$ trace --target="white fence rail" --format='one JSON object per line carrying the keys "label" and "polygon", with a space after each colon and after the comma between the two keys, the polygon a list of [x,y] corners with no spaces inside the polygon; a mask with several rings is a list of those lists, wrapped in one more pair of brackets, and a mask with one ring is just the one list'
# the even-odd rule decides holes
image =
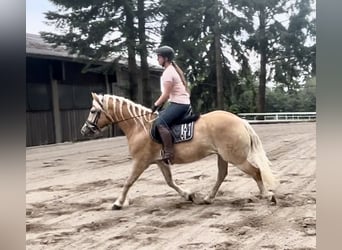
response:
{"label": "white fence rail", "polygon": [[312,121],[316,121],[316,112],[280,112],[278,113],[239,113],[238,116],[247,120],[251,123],[270,123],[275,122],[273,123],[280,122],[293,122]]}

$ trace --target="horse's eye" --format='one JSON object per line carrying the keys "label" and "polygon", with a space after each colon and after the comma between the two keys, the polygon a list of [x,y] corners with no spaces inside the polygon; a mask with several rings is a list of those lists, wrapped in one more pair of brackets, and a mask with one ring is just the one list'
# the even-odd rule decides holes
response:
{"label": "horse's eye", "polygon": [[91,113],[93,114],[96,113],[96,109],[91,109],[90,112]]}

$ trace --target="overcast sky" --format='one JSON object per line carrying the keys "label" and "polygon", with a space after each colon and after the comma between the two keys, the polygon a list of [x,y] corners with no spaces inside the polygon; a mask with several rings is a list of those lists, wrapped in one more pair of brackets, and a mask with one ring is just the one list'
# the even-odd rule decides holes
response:
{"label": "overcast sky", "polygon": [[57,10],[56,9],[56,7],[50,1],[46,0],[26,0],[26,32],[28,33],[35,34],[39,34],[40,31],[52,31],[54,30],[53,26],[49,26],[45,24],[44,25],[45,17],[44,12]]}

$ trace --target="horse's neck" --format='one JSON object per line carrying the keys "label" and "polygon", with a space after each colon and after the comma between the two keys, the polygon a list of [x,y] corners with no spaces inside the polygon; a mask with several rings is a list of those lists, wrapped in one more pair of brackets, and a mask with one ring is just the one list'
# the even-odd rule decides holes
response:
{"label": "horse's neck", "polygon": [[111,110],[111,114],[117,124],[127,137],[131,137],[132,135],[141,131],[144,131],[144,133],[149,133],[149,129],[151,128],[151,121],[155,116],[148,111],[145,107],[136,104],[131,101],[127,100],[127,99],[114,96],[110,96],[107,102],[107,106],[108,110]]}

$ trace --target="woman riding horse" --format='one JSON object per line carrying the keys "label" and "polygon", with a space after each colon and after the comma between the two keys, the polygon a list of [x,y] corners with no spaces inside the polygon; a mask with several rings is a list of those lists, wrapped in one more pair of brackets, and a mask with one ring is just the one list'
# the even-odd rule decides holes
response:
{"label": "woman riding horse", "polygon": [[[194,125],[194,134],[191,140],[175,144],[174,148],[175,154],[173,159],[175,164],[190,163],[204,158],[209,155],[216,154],[218,171],[216,182],[210,191],[203,199],[203,203],[212,203],[220,186],[228,173],[228,163],[232,164],[253,178],[257,184],[261,197],[270,197],[272,201],[275,201],[274,191],[278,183],[270,167],[270,163],[264,150],[260,139],[250,124],[245,120],[229,112],[217,110],[201,115]],[[153,140],[148,132],[152,126],[151,122],[157,117],[157,113],[152,113],[151,110],[126,98],[114,95],[99,95],[92,92],[93,100],[92,105],[87,119],[81,130],[82,135],[93,135],[99,133],[110,124],[117,124],[126,136],[130,154],[132,158],[132,170],[125,182],[121,193],[113,205],[112,209],[121,209],[125,201],[129,189],[146,169],[152,164],[157,164],[161,171],[168,185],[179,193],[185,199],[200,203],[195,194],[181,187],[173,180],[170,165],[163,162],[160,156],[161,145]]]}
{"label": "woman riding horse", "polygon": [[158,57],[158,62],[164,69],[161,79],[161,89],[162,93],[154,103],[152,110],[154,112],[162,107],[165,102],[169,100],[169,103],[165,110],[161,111],[155,122],[155,124],[162,140],[163,146],[162,160],[168,164],[172,164],[174,156],[172,137],[170,129],[172,123],[180,118],[188,111],[190,104],[190,92],[187,86],[183,71],[179,67],[173,60],[175,55],[174,50],[168,46],[162,46],[155,50]]}

